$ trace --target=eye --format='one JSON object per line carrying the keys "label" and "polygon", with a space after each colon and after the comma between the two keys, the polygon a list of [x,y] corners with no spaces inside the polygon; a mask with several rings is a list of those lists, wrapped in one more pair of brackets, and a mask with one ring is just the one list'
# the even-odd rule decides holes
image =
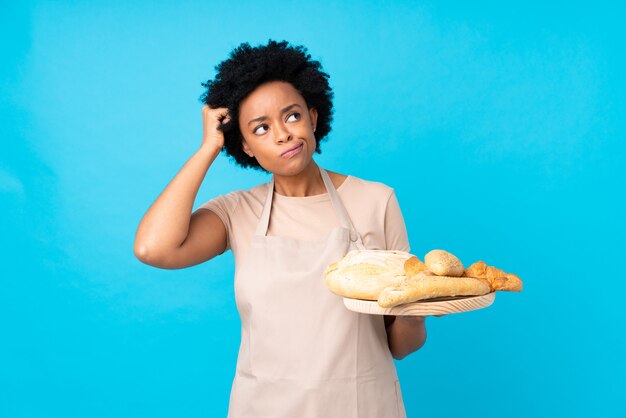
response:
{"label": "eye", "polygon": [[[258,135],[258,131],[260,127],[261,128],[265,127],[266,129],[267,125],[265,124],[261,124],[263,125],[260,125],[256,128],[253,130],[253,133]],[[261,134],[263,134],[266,132],[261,132]]]}
{"label": "eye", "polygon": [[296,112],[295,112],[291,114],[290,114],[288,118],[292,116],[297,116],[297,119],[295,120],[299,120],[300,118],[300,113]]}

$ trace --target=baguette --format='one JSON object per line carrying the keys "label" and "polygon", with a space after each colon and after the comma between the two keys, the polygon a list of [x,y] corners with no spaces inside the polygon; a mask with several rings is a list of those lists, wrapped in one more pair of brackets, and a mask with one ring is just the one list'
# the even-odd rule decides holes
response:
{"label": "baguette", "polygon": [[378,300],[379,306],[387,308],[399,305],[437,297],[483,295],[491,292],[490,287],[481,280],[468,277],[438,276],[427,275],[422,272],[416,276],[409,277],[399,285],[386,287],[380,294]]}

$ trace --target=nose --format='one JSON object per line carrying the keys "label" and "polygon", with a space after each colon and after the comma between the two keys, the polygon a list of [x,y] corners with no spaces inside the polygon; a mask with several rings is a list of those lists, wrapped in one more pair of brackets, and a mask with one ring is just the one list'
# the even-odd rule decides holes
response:
{"label": "nose", "polygon": [[292,137],[292,135],[287,127],[284,123],[280,122],[274,124],[274,127],[275,139],[277,143],[287,142],[291,141]]}

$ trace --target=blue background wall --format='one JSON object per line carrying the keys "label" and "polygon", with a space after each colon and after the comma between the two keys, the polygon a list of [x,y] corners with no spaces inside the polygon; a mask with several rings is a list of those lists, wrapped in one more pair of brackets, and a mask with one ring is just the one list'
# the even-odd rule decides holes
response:
{"label": "blue background wall", "polygon": [[[432,248],[448,249],[468,264],[479,259],[520,275],[526,286],[521,294],[499,293],[493,306],[480,311],[427,319],[428,341],[422,349],[397,364],[409,417],[625,416],[617,395],[626,389],[623,295],[626,288],[623,272],[626,228],[623,213],[626,111],[624,2],[519,2],[344,2],[326,5],[298,2],[176,2],[40,2],[3,3],[1,18],[0,115],[0,278],[0,417],[225,417],[239,341],[239,323],[232,290],[233,261],[231,252],[191,269],[167,271],[145,266],[133,257],[134,232],[146,209],[201,143],[200,83],[215,74],[213,67],[241,42],[264,43],[270,38],[304,44],[330,74],[336,105],[334,129],[318,161],[325,168],[394,186],[405,217],[413,253],[421,257]],[[270,178],[240,169],[221,155],[210,169],[194,206],[227,191],[252,187]]]}

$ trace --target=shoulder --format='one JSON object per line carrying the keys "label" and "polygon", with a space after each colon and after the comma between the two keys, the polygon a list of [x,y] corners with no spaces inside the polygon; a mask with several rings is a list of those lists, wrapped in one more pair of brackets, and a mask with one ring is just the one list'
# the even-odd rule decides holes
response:
{"label": "shoulder", "polygon": [[269,182],[267,183],[260,184],[249,189],[244,189],[234,190],[214,197],[202,204],[199,208],[212,209],[221,209],[229,214],[233,213],[242,206],[253,206],[263,203],[263,197],[266,196],[269,186]]}
{"label": "shoulder", "polygon": [[355,211],[365,214],[369,217],[381,217],[386,212],[390,202],[395,194],[393,188],[383,182],[371,180],[351,175],[346,179],[345,186],[338,190],[339,194],[349,210]]}
{"label": "shoulder", "polygon": [[351,175],[346,180],[346,192],[350,192],[352,194],[356,194],[361,195],[365,198],[372,199],[372,198],[381,199],[389,198],[394,192],[393,188],[383,182],[366,179]]}

